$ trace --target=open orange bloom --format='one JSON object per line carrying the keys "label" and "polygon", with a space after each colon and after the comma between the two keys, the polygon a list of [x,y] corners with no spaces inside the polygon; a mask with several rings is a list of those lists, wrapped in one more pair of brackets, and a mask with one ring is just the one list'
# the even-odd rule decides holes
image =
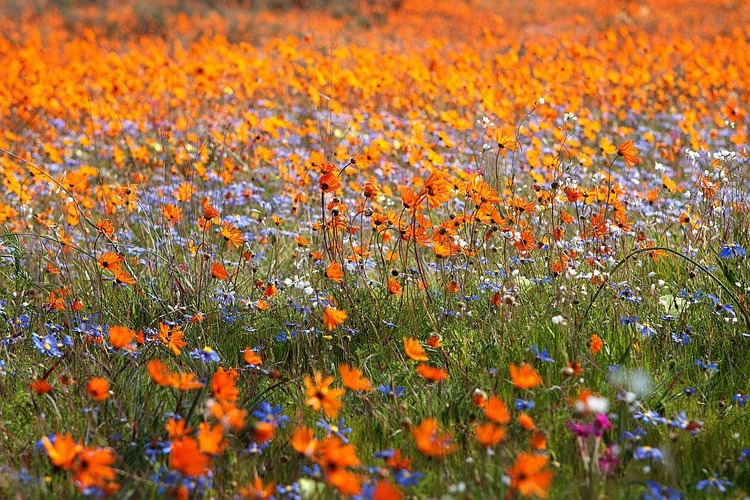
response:
{"label": "open orange bloom", "polygon": [[423,363],[420,363],[416,368],[417,373],[427,380],[435,382],[440,381],[447,379],[449,375],[447,371],[436,367],[433,367]]}
{"label": "open orange bloom", "polygon": [[600,352],[604,345],[604,343],[600,336],[593,334],[590,338],[588,343],[589,345],[589,350],[592,355],[596,355]]}
{"label": "open orange bloom", "polygon": [[417,447],[421,453],[430,457],[441,458],[455,451],[456,447],[453,443],[453,437],[449,434],[437,435],[437,420],[433,418],[429,418],[422,421],[419,426],[412,429],[412,434],[415,439]]}
{"label": "open orange bloom", "polygon": [[174,224],[182,220],[183,215],[182,213],[182,209],[172,204],[168,204],[161,207],[162,214],[167,221]]}
{"label": "open orange bloom", "polygon": [[314,375],[314,381],[309,376],[305,376],[304,382],[306,387],[306,397],[307,395],[306,405],[311,406],[316,413],[322,408],[327,416],[331,418],[336,417],[343,404],[339,399],[346,391],[340,388],[329,388],[334,379],[332,376],[323,377],[320,371],[316,371]]}
{"label": "open orange bloom", "polygon": [[450,200],[451,185],[446,181],[444,174],[437,172],[433,172],[425,182],[423,193],[426,194],[429,208],[436,208]]}
{"label": "open orange bloom", "polygon": [[306,427],[299,427],[294,430],[290,443],[295,450],[301,454],[310,457],[314,454],[318,444],[318,440],[315,438],[312,430]]}
{"label": "open orange bloom", "polygon": [[170,417],[168,422],[165,426],[171,440],[177,440],[182,438],[192,431],[192,429],[186,426],[186,421],[181,418],[176,420],[172,417]]}
{"label": "open orange bloom", "polygon": [[244,352],[243,358],[246,364],[256,366],[260,366],[262,363],[262,358],[254,351],[248,346],[247,346]]}
{"label": "open orange bloom", "polygon": [[125,259],[122,255],[112,252],[104,252],[97,260],[97,265],[103,269],[112,271],[116,268],[120,268]]}
{"label": "open orange bloom", "polygon": [[255,500],[266,500],[273,497],[275,490],[275,482],[269,482],[268,484],[264,485],[262,480],[258,477],[256,477],[253,483],[247,486],[239,488],[237,492],[240,499]]}
{"label": "open orange bloom", "polygon": [[81,490],[92,487],[96,487],[104,489],[105,485],[115,479],[116,475],[114,470],[111,466],[117,460],[114,451],[108,448],[84,448],[79,455],[78,460],[76,464],[74,478],[78,489]]}
{"label": "open orange bloom", "polygon": [[358,494],[361,490],[361,478],[357,475],[348,470],[348,467],[355,467],[360,465],[360,461],[356,455],[356,450],[353,444],[343,444],[339,438],[334,437],[326,439],[320,443],[316,450],[315,456],[315,460],[321,467],[325,473],[326,478],[329,484],[336,488],[339,492],[345,495],[353,495]]}
{"label": "open orange bloom", "polygon": [[125,349],[130,348],[131,344],[136,336],[135,332],[124,326],[112,326],[109,330],[109,340],[112,347],[116,349]]}
{"label": "open orange bloom", "polygon": [[492,421],[499,424],[506,424],[510,422],[510,414],[504,402],[499,398],[495,396],[490,396],[484,408],[485,416]]}
{"label": "open orange bloom", "polygon": [[211,387],[214,397],[218,400],[232,403],[236,402],[239,396],[239,390],[236,386],[236,380],[238,377],[238,373],[233,369],[228,370],[221,367],[219,368],[212,378],[212,383]]}
{"label": "open orange bloom", "polygon": [[223,439],[224,437],[224,427],[220,425],[211,426],[208,422],[202,422],[199,427],[198,438],[198,443],[200,451],[209,455],[217,455],[223,452],[226,445]]}
{"label": "open orange bloom", "polygon": [[218,262],[214,262],[211,267],[211,273],[214,278],[220,281],[225,281],[228,277],[228,272],[222,264]]}
{"label": "open orange bloom", "polygon": [[552,471],[547,470],[543,470],[548,462],[548,456],[531,453],[520,453],[512,467],[506,471],[511,481],[510,488],[512,492],[518,492],[525,496],[529,496],[534,495],[541,498],[547,498],[553,475]]}
{"label": "open orange bloom", "polygon": [[350,390],[372,391],[373,387],[371,382],[363,376],[363,372],[357,368],[354,368],[347,364],[343,364],[339,368],[343,383],[346,388]]}
{"label": "open orange bloom", "polygon": [[324,324],[329,331],[332,330],[345,321],[347,317],[347,312],[331,307],[328,307],[324,310],[322,319]]}
{"label": "open orange bloom", "polygon": [[205,474],[208,470],[210,458],[201,452],[195,439],[187,437],[180,440],[173,441],[169,461],[169,468],[189,477],[199,476]]}
{"label": "open orange bloom", "polygon": [[106,379],[95,377],[90,379],[87,385],[87,390],[89,395],[93,400],[98,401],[104,400],[110,398],[109,389],[109,383]]}
{"label": "open orange bloom", "polygon": [[515,387],[522,389],[532,389],[540,385],[542,381],[541,377],[534,367],[528,364],[523,364],[519,367],[514,364],[510,364],[509,368],[512,381]]}
{"label": "open orange bloom", "polygon": [[373,500],[400,500],[404,497],[402,493],[395,484],[384,480],[379,480],[376,485],[373,494]]}
{"label": "open orange bloom", "polygon": [[319,180],[319,186],[321,190],[325,193],[334,192],[342,188],[342,186],[338,176],[332,173],[328,173],[321,176]]}
{"label": "open orange bloom", "polygon": [[638,163],[638,151],[635,147],[632,140],[629,139],[620,144],[617,150],[617,155],[623,158],[626,164],[626,166],[630,167]]}
{"label": "open orange bloom", "polygon": [[244,428],[247,415],[247,411],[240,409],[233,403],[225,401],[221,401],[209,400],[207,403],[207,408],[212,416],[225,427],[228,427],[236,431],[240,431]]}
{"label": "open orange bloom", "polygon": [[406,355],[410,358],[416,361],[428,361],[428,357],[424,349],[420,344],[418,340],[410,338],[408,339],[404,337],[403,339],[405,351]]}
{"label": "open orange bloom", "polygon": [[160,323],[158,329],[158,337],[174,354],[179,356],[181,352],[181,348],[188,344],[183,339],[184,335],[179,325],[175,326],[170,326],[164,323]]}
{"label": "open orange bloom", "polygon": [[229,248],[238,247],[242,246],[245,241],[245,239],[241,232],[234,224],[228,223],[223,223],[220,234],[228,244]]}
{"label": "open orange bloom", "polygon": [[476,437],[478,442],[485,447],[492,447],[502,442],[505,437],[506,431],[505,427],[493,424],[494,423],[485,423],[476,427]]}
{"label": "open orange bloom", "polygon": [[60,468],[68,470],[72,469],[76,458],[78,454],[82,449],[81,445],[75,442],[70,434],[57,435],[53,444],[46,436],[41,439],[42,444],[53,465]]}
{"label": "open orange bloom", "polygon": [[342,281],[344,275],[341,266],[336,262],[331,262],[327,269],[325,273],[328,278],[337,283]]}

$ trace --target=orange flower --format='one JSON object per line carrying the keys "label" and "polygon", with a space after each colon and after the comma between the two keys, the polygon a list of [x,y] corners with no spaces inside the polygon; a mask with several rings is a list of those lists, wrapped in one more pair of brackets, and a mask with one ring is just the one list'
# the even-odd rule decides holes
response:
{"label": "orange flower", "polygon": [[427,340],[427,344],[431,347],[436,349],[442,347],[442,338],[440,334],[436,333],[431,333]]}
{"label": "orange flower", "polygon": [[110,398],[109,389],[109,383],[106,379],[100,378],[95,377],[95,378],[90,379],[87,385],[87,390],[89,395],[93,400],[98,401],[104,400]]}
{"label": "orange flower", "polygon": [[104,252],[97,260],[98,266],[106,270],[112,271],[115,269],[120,267],[125,260],[124,256],[116,253],[110,252]]}
{"label": "orange flower", "polygon": [[355,467],[360,465],[360,461],[356,455],[356,450],[354,445],[348,444],[344,445],[339,438],[334,437],[326,439],[318,445],[315,455],[315,460],[321,467],[325,473],[326,478],[329,484],[336,488],[339,492],[345,495],[353,495],[358,494],[361,490],[361,478],[357,475],[348,470],[348,467]]}
{"label": "orange flower", "polygon": [[491,396],[484,407],[485,416],[494,422],[500,424],[506,424],[510,422],[510,414],[506,406],[502,400],[495,396]]}
{"label": "orange flower", "polygon": [[321,176],[319,180],[319,186],[321,190],[325,193],[330,192],[334,192],[342,188],[342,186],[338,176],[332,173],[328,173]]}
{"label": "orange flower", "polygon": [[374,490],[372,500],[400,500],[404,497],[402,493],[397,486],[390,482],[383,480],[377,482]]}
{"label": "orange flower", "polygon": [[532,434],[530,443],[531,447],[537,450],[541,451],[547,449],[547,440],[546,435],[542,432],[535,429]]}
{"label": "orange flower", "polygon": [[428,361],[428,357],[424,349],[420,344],[418,340],[412,338],[408,338],[404,337],[403,339],[405,351],[406,355],[410,358],[416,361],[424,362]]}
{"label": "orange flower", "polygon": [[547,498],[553,475],[552,471],[543,470],[548,462],[548,456],[531,453],[520,453],[512,467],[506,471],[511,480],[510,493],[519,492],[525,496],[534,495],[541,498]]}
{"label": "orange flower", "polygon": [[450,200],[451,185],[446,180],[444,174],[436,171],[431,174],[425,183],[423,191],[427,198],[429,208],[437,208],[442,204]]}
{"label": "orange flower", "polygon": [[621,144],[620,145],[617,150],[617,155],[623,158],[628,168],[638,163],[638,151],[635,147],[632,140],[628,139]]}
{"label": "orange flower", "polygon": [[301,454],[310,457],[314,454],[318,444],[318,440],[314,438],[314,435],[312,430],[306,427],[299,427],[294,430],[290,443],[295,450]]}
{"label": "orange flower", "polygon": [[201,205],[202,206],[203,218],[208,221],[214,218],[219,216],[220,214],[219,210],[211,204],[210,200],[206,199],[202,200]]}
{"label": "orange flower", "polygon": [[487,423],[476,426],[476,439],[483,447],[491,447],[496,445],[503,441],[505,437],[506,431],[505,427],[493,424],[494,423]]}
{"label": "orange flower", "polygon": [[331,262],[327,269],[325,273],[327,277],[333,281],[338,283],[342,281],[344,275],[340,265],[336,262]]}
{"label": "orange flower", "polygon": [[603,340],[597,334],[592,334],[589,340],[589,350],[592,355],[596,355],[600,352],[604,345]]}
{"label": "orange flower", "polygon": [[456,447],[453,443],[453,437],[449,434],[437,435],[437,420],[433,418],[429,418],[422,421],[419,426],[412,429],[412,434],[415,439],[417,447],[421,453],[430,457],[441,458],[455,451]]}
{"label": "orange flower", "polygon": [[436,367],[433,367],[423,363],[420,363],[416,368],[417,373],[427,380],[434,382],[441,381],[448,378],[449,375],[447,371]]}
{"label": "orange flower", "polygon": [[158,338],[176,355],[180,355],[181,351],[180,348],[181,348],[188,344],[183,340],[184,335],[179,325],[175,326],[171,326],[160,322],[158,329]]}
{"label": "orange flower", "polygon": [[190,433],[192,429],[186,426],[186,422],[183,418],[175,419],[171,416],[165,426],[171,440],[178,440]]}
{"label": "orange flower", "polygon": [[169,468],[175,471],[179,472],[185,476],[192,477],[203,475],[208,471],[209,457],[201,452],[197,443],[194,438],[187,437],[180,440],[173,441],[169,461]]}
{"label": "orange flower", "polygon": [[329,387],[334,379],[331,375],[324,378],[320,372],[316,371],[314,375],[314,382],[309,376],[305,376],[304,381],[306,388],[306,397],[307,395],[306,405],[311,406],[316,413],[322,408],[327,416],[331,418],[336,417],[343,404],[339,399],[344,394],[345,390],[340,388],[333,389]]}
{"label": "orange flower", "polygon": [[160,385],[168,386],[171,385],[173,378],[173,374],[169,370],[168,365],[157,359],[155,359],[148,362],[147,367],[147,371],[154,382]]}
{"label": "orange flower", "polygon": [[256,477],[253,483],[245,487],[242,487],[238,489],[237,493],[240,499],[245,500],[266,500],[273,497],[275,490],[275,482],[271,482],[264,486],[263,481],[258,477]]}
{"label": "orange flower", "polygon": [[388,290],[391,295],[395,295],[397,296],[402,294],[402,290],[401,286],[398,281],[394,278],[390,278],[388,281]]}
{"label": "orange flower", "polygon": [[220,281],[225,281],[228,277],[228,273],[225,268],[222,264],[218,262],[214,262],[211,267],[211,273],[214,278]]}
{"label": "orange flower", "polygon": [[261,444],[271,440],[274,437],[276,426],[274,423],[258,421],[253,426],[253,439],[255,443]]}
{"label": "orange flower", "polygon": [[244,428],[247,415],[247,411],[237,408],[235,404],[225,401],[221,401],[209,400],[207,403],[207,408],[212,416],[224,426],[232,429],[236,431],[240,431]]}
{"label": "orange flower", "polygon": [[332,330],[345,321],[347,317],[347,312],[331,307],[326,307],[323,313],[323,317],[322,319],[324,324],[329,331]]}
{"label": "orange flower", "polygon": [[227,370],[220,366],[212,379],[211,389],[214,396],[217,400],[232,403],[236,402],[239,396],[239,390],[236,386],[235,382],[238,377],[238,373],[233,369]]}
{"label": "orange flower", "polygon": [[260,366],[262,363],[262,358],[254,351],[248,346],[247,346],[244,352],[243,359],[247,365]]}
{"label": "orange flower", "polygon": [[168,204],[161,207],[161,212],[165,219],[170,223],[174,224],[182,220],[182,209],[172,204]]}
{"label": "orange flower", "polygon": [[86,488],[95,487],[101,488],[109,482],[115,479],[116,474],[111,466],[117,460],[114,451],[108,448],[87,448],[83,449],[78,458],[75,468],[74,480],[78,489],[82,490]]}
{"label": "orange flower", "polygon": [[516,388],[523,389],[532,389],[540,385],[542,381],[541,377],[534,367],[528,364],[523,364],[519,367],[514,364],[510,364],[509,368],[512,382]]}
{"label": "orange flower", "polygon": [[363,372],[357,368],[354,368],[347,364],[343,364],[339,368],[340,373],[342,378],[343,384],[347,389],[351,390],[372,391],[373,387],[371,382],[363,376]]}
{"label": "orange flower", "polygon": [[75,442],[70,434],[57,435],[53,444],[46,436],[40,439],[53,465],[62,469],[69,470],[73,468],[75,460],[79,452],[83,449],[81,445]]}
{"label": "orange flower", "polygon": [[200,451],[209,455],[214,455],[221,454],[225,447],[226,443],[223,442],[224,432],[224,427],[221,425],[212,426],[206,422],[202,422],[199,427],[198,438],[198,443]]}
{"label": "orange flower", "polygon": [[536,427],[532,417],[526,413],[521,413],[518,417],[518,422],[521,427],[525,430],[532,430]]}
{"label": "orange flower", "polygon": [[30,388],[36,392],[37,394],[42,395],[49,393],[53,388],[46,379],[39,379],[33,381],[29,384]]}
{"label": "orange flower", "polygon": [[133,285],[136,284],[136,281],[128,271],[121,268],[121,267],[117,267],[112,270],[114,276],[115,282],[119,284]]}
{"label": "orange flower", "polygon": [[116,349],[126,349],[130,348],[132,343],[136,336],[134,332],[128,328],[123,326],[111,326],[109,330],[109,340],[112,347]]}
{"label": "orange flower", "polygon": [[240,230],[235,227],[234,224],[228,223],[223,223],[220,234],[228,244],[229,248],[238,247],[242,246],[245,240],[245,239]]}

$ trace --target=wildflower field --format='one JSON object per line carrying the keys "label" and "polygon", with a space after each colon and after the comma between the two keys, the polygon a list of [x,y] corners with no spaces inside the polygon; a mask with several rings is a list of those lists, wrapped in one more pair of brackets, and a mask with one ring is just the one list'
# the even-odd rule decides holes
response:
{"label": "wildflower field", "polygon": [[0,498],[337,498],[694,498],[750,495],[750,159],[750,5],[740,0],[529,1],[431,0],[305,2],[5,0],[0,5]]}

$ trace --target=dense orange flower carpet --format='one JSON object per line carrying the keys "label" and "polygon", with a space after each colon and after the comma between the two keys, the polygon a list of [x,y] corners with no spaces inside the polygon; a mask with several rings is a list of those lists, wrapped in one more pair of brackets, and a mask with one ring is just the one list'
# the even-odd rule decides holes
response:
{"label": "dense orange flower carpet", "polygon": [[252,498],[471,498],[560,497],[673,498],[750,493],[749,387],[750,321],[748,110],[750,99],[750,6],[738,0],[529,1],[436,0],[303,2],[42,2],[0,4],[0,315],[0,489],[7,495],[63,498],[77,496]]}

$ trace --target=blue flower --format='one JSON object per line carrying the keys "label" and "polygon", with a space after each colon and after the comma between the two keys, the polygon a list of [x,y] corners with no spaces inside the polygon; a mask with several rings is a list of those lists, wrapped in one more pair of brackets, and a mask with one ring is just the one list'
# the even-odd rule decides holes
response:
{"label": "blue flower", "polygon": [[276,485],[276,493],[279,498],[294,500],[300,500],[302,499],[300,487],[296,481],[288,485]]}
{"label": "blue flower", "polygon": [[33,336],[34,347],[38,349],[40,354],[58,358],[63,356],[63,352],[59,349],[63,345],[58,342],[54,335],[49,334],[43,338],[35,334]]}
{"label": "blue flower", "polygon": [[394,474],[394,479],[397,485],[404,487],[416,486],[421,478],[425,476],[422,472],[411,471],[402,468],[395,471]]}
{"label": "blue flower", "polygon": [[734,486],[732,482],[724,480],[718,478],[718,473],[713,473],[715,474],[707,479],[701,481],[696,484],[696,489],[701,491],[705,489],[718,489],[721,493],[725,493],[728,487]]}
{"label": "blue flower", "polygon": [[393,388],[384,385],[377,386],[377,390],[385,394],[397,397],[399,397],[403,395],[405,391],[405,387],[397,386]]}
{"label": "blue flower", "polygon": [[207,364],[211,362],[219,363],[220,359],[217,353],[210,346],[206,346],[202,349],[197,349],[189,353],[192,358],[197,359]]}
{"label": "blue flower", "polygon": [[749,400],[750,402],[750,396],[746,395],[736,394],[732,396],[732,400],[737,402],[737,405],[741,408],[742,408],[746,405]]}
{"label": "blue flower", "polygon": [[746,255],[746,250],[740,246],[735,243],[730,244],[724,244],[720,250],[718,256],[723,259],[743,259]]}
{"label": "blue flower", "polygon": [[654,336],[657,332],[650,324],[646,323],[642,324],[636,322],[636,330],[644,337],[650,338]]}
{"label": "blue flower", "polygon": [[516,409],[520,411],[527,411],[532,409],[536,406],[533,400],[528,400],[517,399],[515,403]]}
{"label": "blue flower", "polygon": [[718,371],[718,362],[712,362],[706,363],[701,360],[697,359],[695,361],[695,365],[701,368],[710,372],[714,372]]}
{"label": "blue flower", "polygon": [[17,331],[28,328],[30,324],[30,318],[28,314],[23,314],[18,317],[8,320],[8,321],[16,332]]}
{"label": "blue flower", "polygon": [[682,493],[671,488],[657,483],[650,480],[645,483],[650,488],[648,492],[644,493],[643,500],[678,500],[684,497]]}
{"label": "blue flower", "polygon": [[655,461],[663,462],[664,457],[661,451],[657,448],[649,446],[638,446],[634,452],[633,458],[637,460],[645,460],[649,459]]}
{"label": "blue flower", "polygon": [[547,349],[542,349],[541,353],[536,345],[533,345],[528,348],[534,356],[541,361],[545,362],[549,362],[551,363],[555,361],[550,357]]}
{"label": "blue flower", "polygon": [[691,342],[691,338],[686,331],[684,331],[678,334],[672,333],[671,336],[672,340],[677,344],[683,346],[688,344]]}
{"label": "blue flower", "polygon": [[640,420],[643,424],[652,423],[652,425],[664,424],[667,422],[666,418],[659,416],[658,412],[648,410],[644,412],[635,412],[632,417],[637,420]]}
{"label": "blue flower", "polygon": [[329,438],[331,435],[335,435],[341,439],[344,443],[348,443],[349,441],[345,434],[348,434],[352,432],[352,429],[348,427],[345,427],[345,419],[342,417],[337,424],[330,424],[323,420],[317,420],[316,425],[322,428],[327,431]]}
{"label": "blue flower", "polygon": [[257,409],[252,412],[252,415],[263,422],[270,423],[283,428],[290,418],[287,416],[282,414],[284,408],[280,406],[273,406],[265,401],[259,404]]}

